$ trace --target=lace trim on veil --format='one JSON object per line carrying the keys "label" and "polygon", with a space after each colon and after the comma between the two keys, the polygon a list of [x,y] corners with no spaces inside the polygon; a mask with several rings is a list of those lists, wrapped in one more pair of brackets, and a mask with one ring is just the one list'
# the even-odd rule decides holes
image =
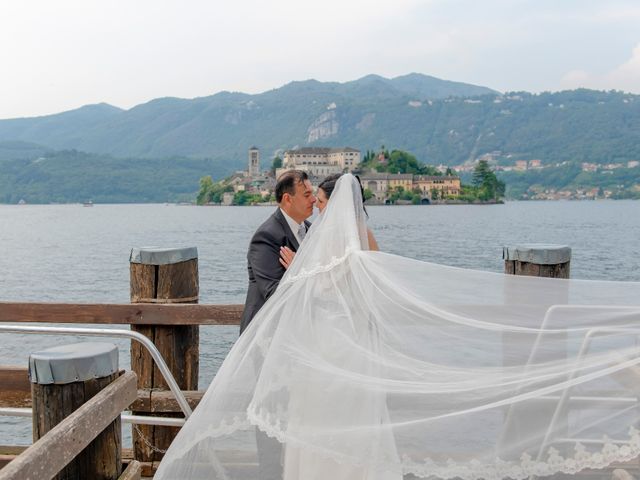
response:
{"label": "lace trim on veil", "polygon": [[347,247],[343,256],[339,257],[333,256],[328,264],[318,265],[310,269],[301,269],[299,274],[286,276],[281,280],[280,285],[284,285],[292,283],[298,280],[308,278],[316,275],[320,273],[324,273],[329,271],[346,261],[350,254],[357,250],[355,247]]}
{"label": "lace trim on veil", "polygon": [[411,473],[422,477],[459,478],[463,480],[474,480],[480,478],[487,480],[500,480],[507,478],[518,480],[523,480],[533,476],[553,475],[557,473],[574,474],[586,469],[600,469],[608,466],[615,462],[624,462],[632,460],[640,454],[640,432],[631,426],[629,433],[630,437],[628,441],[618,440],[614,441],[605,436],[603,440],[604,445],[600,451],[588,452],[580,442],[576,442],[573,456],[563,457],[553,446],[547,449],[547,461],[536,460],[526,453],[521,456],[519,462],[513,461],[507,461],[497,458],[493,464],[484,464],[477,460],[472,460],[467,463],[459,463],[449,459],[445,465],[435,463],[432,459],[427,458],[421,463],[414,462],[408,456],[403,456],[403,465],[405,473]]}
{"label": "lace trim on veil", "polygon": [[[412,474],[422,478],[431,478],[475,480],[480,478],[484,480],[501,480],[508,478],[515,480],[524,480],[531,476],[553,475],[557,473],[574,474],[586,469],[602,469],[616,462],[626,462],[632,460],[640,455],[640,431],[630,426],[628,440],[613,440],[604,435],[602,440],[603,446],[600,451],[589,452],[583,444],[576,442],[573,455],[564,457],[553,447],[547,448],[547,460],[536,460],[526,453],[522,455],[518,461],[507,461],[497,458],[490,465],[475,459],[465,462],[459,462],[449,459],[444,463],[435,461],[427,456],[422,462],[417,462],[405,454],[401,459],[403,475]],[[254,406],[250,406],[247,411],[248,420],[267,435],[276,439],[283,444],[295,446],[309,450],[339,463],[357,466],[371,466],[371,457],[356,461],[351,457],[294,440],[284,432],[279,419],[273,419],[269,412],[255,410]],[[377,466],[395,471],[392,459],[379,459]]]}

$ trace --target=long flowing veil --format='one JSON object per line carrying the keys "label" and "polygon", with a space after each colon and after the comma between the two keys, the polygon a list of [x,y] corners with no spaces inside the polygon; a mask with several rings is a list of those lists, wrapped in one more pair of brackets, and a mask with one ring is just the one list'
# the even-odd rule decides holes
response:
{"label": "long flowing veil", "polygon": [[640,434],[637,429],[640,415],[640,283],[548,279],[497,274],[442,266],[367,249],[366,221],[358,184],[351,174],[341,177],[323,214],[315,221],[279,287],[235,344],[193,415],[180,432],[161,464],[155,479],[235,479],[282,478],[286,480],[339,479],[519,479],[574,473],[632,459],[640,454]]}

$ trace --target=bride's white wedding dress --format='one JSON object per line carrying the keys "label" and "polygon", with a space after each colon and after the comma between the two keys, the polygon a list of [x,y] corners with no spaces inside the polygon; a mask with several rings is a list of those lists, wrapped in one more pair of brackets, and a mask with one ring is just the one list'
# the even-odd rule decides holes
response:
{"label": "bride's white wedding dress", "polygon": [[[365,219],[359,186],[352,175],[342,176],[323,215],[316,220],[278,288],[233,347],[197,409],[176,438],[156,474],[155,479],[269,479],[286,480],[515,479],[576,472],[634,458],[640,453],[640,434],[635,430],[640,414],[637,404],[640,324],[640,283],[570,281],[511,276],[446,267],[368,250]],[[255,439],[266,434],[277,448],[268,450]]]}

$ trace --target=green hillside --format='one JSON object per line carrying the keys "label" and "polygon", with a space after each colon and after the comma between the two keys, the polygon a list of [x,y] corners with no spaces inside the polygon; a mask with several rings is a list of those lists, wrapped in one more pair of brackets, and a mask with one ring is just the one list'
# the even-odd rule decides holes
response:
{"label": "green hillside", "polygon": [[588,161],[598,163],[640,158],[640,97],[623,93],[580,90],[535,95],[526,93],[428,99],[426,89],[416,86],[413,96],[403,82],[403,90],[381,77],[366,77],[358,81],[341,84],[311,81],[291,83],[281,88],[258,95],[225,92],[209,97],[190,100],[158,99],[125,111],[102,108],[38,118],[0,121],[0,141],[20,141],[37,143],[55,149],[73,149],[122,157],[157,158],[176,156],[219,159],[234,169],[244,164],[247,148],[254,144],[260,147],[263,157],[270,158],[279,151],[297,146],[315,145],[332,146],[347,145],[362,149],[385,145],[409,151],[426,163],[455,165],[489,152],[498,151],[505,156],[542,159],[544,163]]}
{"label": "green hillside", "polygon": [[[263,168],[269,168],[272,158],[286,149],[305,146],[351,146],[362,150],[385,148],[408,151],[424,164],[455,166],[487,155],[500,166],[513,165],[516,160],[539,160],[545,168],[538,172],[504,172],[508,195],[519,199],[532,184],[541,187],[558,184],[564,170],[554,170],[560,163],[576,173],[563,185],[573,187],[584,184],[606,187],[613,182],[635,189],[635,169],[602,176],[581,172],[580,165],[585,162],[602,165],[640,160],[640,96],[615,91],[603,92],[583,89],[552,93],[533,94],[522,92],[501,94],[488,88],[441,80],[416,73],[391,79],[370,75],[348,83],[308,81],[292,82],[283,87],[255,95],[226,92],[194,99],[161,98],[125,111],[102,103],[46,117],[0,120],[0,202],[12,202],[29,194],[36,201],[79,201],[91,197],[96,201],[162,201],[197,190],[198,178],[209,174],[217,179],[245,166],[249,146],[256,145],[260,148]],[[145,185],[152,179],[164,188],[133,188],[133,178]]]}
{"label": "green hillside", "polygon": [[[292,82],[280,88],[256,95],[223,92],[207,97],[192,99],[163,98],[123,111],[104,105],[89,106],[75,111],[43,117],[0,121],[0,140],[18,140],[37,143],[56,149],[74,149],[123,157],[157,158],[177,155],[181,156],[219,158],[236,166],[244,162],[247,148],[256,143],[269,158],[276,150],[291,148],[297,145],[318,144],[338,145],[347,138],[354,144],[375,145],[386,137],[385,109],[389,108],[412,111],[407,105],[410,100],[438,99],[456,95],[466,96],[498,93],[488,88],[441,80],[423,75],[413,74],[392,79],[372,75],[347,83],[308,81]],[[370,112],[378,112],[378,120],[369,125]],[[421,130],[420,125],[414,125],[412,130]],[[395,129],[388,134],[396,138]],[[380,136],[381,126],[385,134]]]}
{"label": "green hillside", "polygon": [[17,203],[21,200],[31,203],[66,203],[92,201],[96,203],[159,202],[192,201],[195,197],[200,177],[205,173],[220,177],[228,172],[219,162],[208,159],[171,158],[163,159],[118,159],[103,155],[91,154],[75,151],[51,152],[32,160],[0,160],[0,203]]}

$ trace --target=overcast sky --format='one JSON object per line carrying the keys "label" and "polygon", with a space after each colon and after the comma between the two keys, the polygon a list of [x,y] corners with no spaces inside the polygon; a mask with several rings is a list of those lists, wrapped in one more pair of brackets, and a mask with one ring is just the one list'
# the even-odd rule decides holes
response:
{"label": "overcast sky", "polygon": [[552,91],[580,87],[623,90],[640,94],[640,0],[297,0],[20,0],[0,2],[0,118],[43,115],[68,110],[87,104],[106,102],[124,109],[166,95],[187,98],[210,95],[222,90],[259,93],[296,80],[349,81],[373,72],[390,78],[416,71],[440,78],[487,86],[502,91]]}

